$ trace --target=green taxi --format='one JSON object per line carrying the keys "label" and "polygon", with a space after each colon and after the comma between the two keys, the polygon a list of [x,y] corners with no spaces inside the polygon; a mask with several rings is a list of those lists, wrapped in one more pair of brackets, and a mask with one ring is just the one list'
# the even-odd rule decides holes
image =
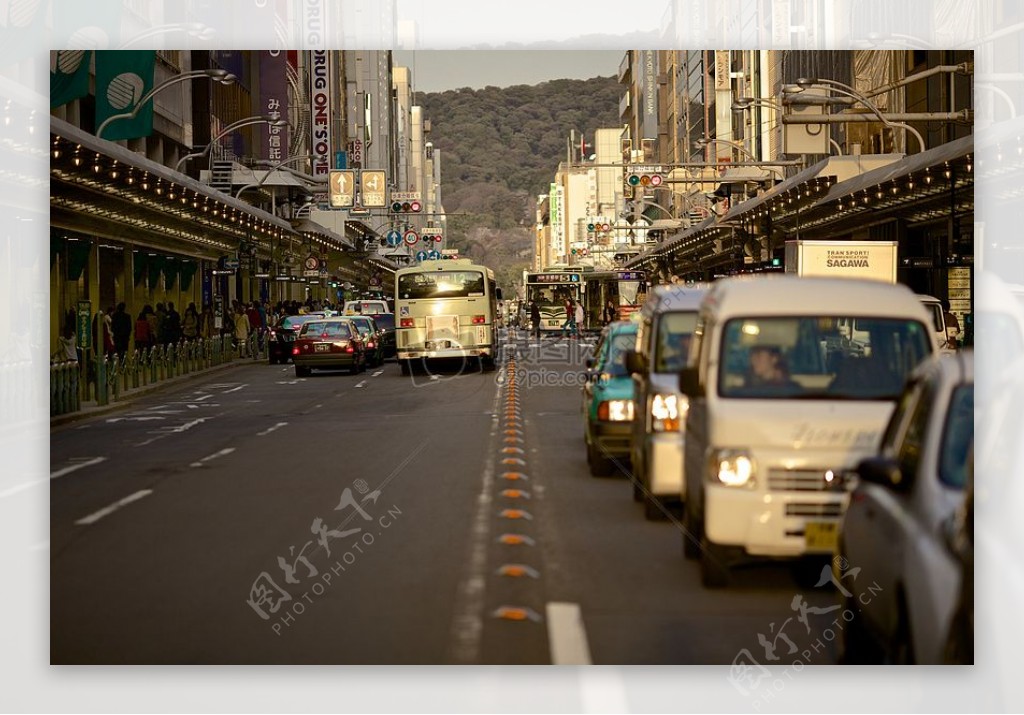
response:
{"label": "green taxi", "polygon": [[605,327],[594,349],[593,356],[587,358],[582,391],[582,411],[585,418],[584,436],[590,473],[594,476],[608,476],[628,459],[631,449],[632,420],[634,416],[633,387],[631,376],[625,365],[625,353],[635,347],[638,324],[634,321],[616,321]]}

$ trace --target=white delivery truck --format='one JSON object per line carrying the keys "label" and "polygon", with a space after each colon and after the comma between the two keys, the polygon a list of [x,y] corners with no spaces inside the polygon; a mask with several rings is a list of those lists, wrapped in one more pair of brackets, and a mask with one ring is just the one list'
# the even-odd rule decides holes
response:
{"label": "white delivery truck", "polygon": [[727,585],[730,569],[744,559],[810,557],[804,563],[819,569],[832,553],[847,498],[842,476],[864,458],[873,455],[908,374],[935,350],[930,319],[918,297],[905,286],[874,280],[799,277],[776,274],[727,278],[715,281],[701,303],[687,367],[680,372],[680,390],[688,399],[684,445],[684,554],[701,558],[702,581],[710,588]]}

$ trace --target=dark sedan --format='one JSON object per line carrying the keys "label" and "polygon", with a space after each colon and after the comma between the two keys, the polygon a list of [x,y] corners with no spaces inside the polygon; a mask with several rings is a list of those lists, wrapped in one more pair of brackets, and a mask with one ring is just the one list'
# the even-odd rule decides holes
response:
{"label": "dark sedan", "polygon": [[345,316],[345,318],[353,322],[358,329],[366,350],[366,366],[375,367],[384,363],[383,344],[383,333],[373,318],[366,316]]}
{"label": "dark sedan", "polygon": [[322,319],[328,316],[322,313],[305,314],[285,316],[275,325],[269,329],[267,340],[267,348],[269,364],[286,363],[292,356],[292,349],[297,334],[305,322],[312,319]]}
{"label": "dark sedan", "polygon": [[384,313],[382,314],[369,314],[368,317],[372,318],[379,329],[382,360],[397,356],[395,321],[394,313]]}
{"label": "dark sedan", "polygon": [[346,368],[350,373],[354,374],[362,370],[365,364],[365,347],[350,319],[346,318],[323,318],[306,321],[292,345],[292,358],[295,365],[295,377],[308,377],[313,369],[331,369]]}

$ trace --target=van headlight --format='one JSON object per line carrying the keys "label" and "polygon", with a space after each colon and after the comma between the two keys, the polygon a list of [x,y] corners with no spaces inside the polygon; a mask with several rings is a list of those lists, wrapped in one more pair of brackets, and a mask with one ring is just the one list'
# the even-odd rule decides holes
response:
{"label": "van headlight", "polygon": [[652,430],[656,432],[662,432],[679,431],[681,422],[684,422],[688,408],[688,399],[684,396],[678,396],[674,394],[668,394],[654,393],[649,400]]}
{"label": "van headlight", "polygon": [[615,422],[632,420],[634,410],[632,400],[609,400],[598,403],[598,419],[602,421],[610,421]]}
{"label": "van headlight", "polygon": [[709,478],[712,483],[732,487],[742,487],[753,488],[755,484],[755,463],[745,450],[727,449],[718,449],[711,452],[709,460]]}

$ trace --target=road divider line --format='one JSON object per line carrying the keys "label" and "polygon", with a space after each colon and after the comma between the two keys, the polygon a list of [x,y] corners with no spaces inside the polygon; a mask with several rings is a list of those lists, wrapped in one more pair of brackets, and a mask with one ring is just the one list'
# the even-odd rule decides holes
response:
{"label": "road divider line", "polygon": [[575,603],[557,602],[548,602],[546,608],[551,662],[555,665],[592,665],[589,647],[579,605]]}
{"label": "road divider line", "polygon": [[365,380],[360,382],[355,385],[355,388],[361,388],[365,386]]}
{"label": "road divider line", "polygon": [[265,436],[278,429],[289,424],[286,422],[279,422],[265,430],[261,432],[257,433],[257,436]]}
{"label": "road divider line", "polygon": [[225,390],[223,394],[225,394],[237,391],[242,389],[247,386],[246,384],[242,384],[237,387],[227,390]]}
{"label": "road divider line", "polygon": [[102,509],[76,521],[75,524],[80,525],[90,525],[115,512],[125,506],[141,499],[152,493],[152,490],[145,489],[134,493]]}
{"label": "road divider line", "polygon": [[108,458],[104,457],[96,457],[94,458],[87,458],[83,461],[72,464],[64,468],[50,473],[50,480],[55,479],[80,469],[104,462]]}
{"label": "road divider line", "polygon": [[209,455],[190,465],[192,467],[198,467],[203,466],[204,463],[231,453],[235,451],[235,448],[225,448],[213,454]]}
{"label": "road divider line", "polygon": [[[470,547],[465,574],[459,586],[456,598],[451,636],[452,642],[452,660],[459,665],[474,664],[478,663],[483,632],[487,559],[489,541],[493,484],[495,477],[495,465],[493,457],[488,457],[484,466],[470,536]],[[490,445],[496,444],[499,422],[497,415],[502,390],[495,385],[491,414],[491,427],[488,439]]]}
{"label": "road divider line", "polygon": [[383,374],[384,371],[382,370],[378,370],[372,374],[372,377],[376,377],[382,374]]}

